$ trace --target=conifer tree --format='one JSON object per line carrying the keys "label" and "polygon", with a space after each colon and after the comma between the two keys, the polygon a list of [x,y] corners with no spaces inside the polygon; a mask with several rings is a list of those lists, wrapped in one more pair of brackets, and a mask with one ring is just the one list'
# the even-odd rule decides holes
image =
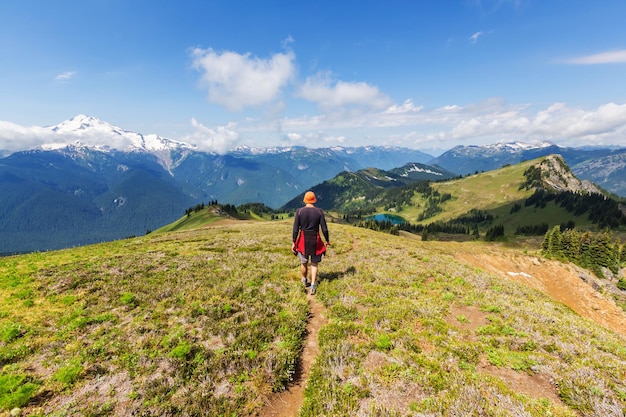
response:
{"label": "conifer tree", "polygon": [[561,257],[562,247],[562,234],[559,226],[554,226],[552,230],[547,233],[542,244],[542,250],[546,255],[554,257]]}
{"label": "conifer tree", "polygon": [[594,260],[597,265],[605,267],[615,274],[618,272],[619,266],[619,251],[610,231],[607,229],[597,236],[596,241],[596,256]]}
{"label": "conifer tree", "polygon": [[594,246],[592,233],[586,230],[580,237],[580,243],[581,247],[580,252],[580,265],[586,268],[590,268],[593,264],[593,252]]}
{"label": "conifer tree", "polygon": [[580,261],[581,253],[581,244],[580,233],[575,230],[571,229],[566,229],[562,234],[561,248],[561,252],[564,257],[572,262],[577,263]]}

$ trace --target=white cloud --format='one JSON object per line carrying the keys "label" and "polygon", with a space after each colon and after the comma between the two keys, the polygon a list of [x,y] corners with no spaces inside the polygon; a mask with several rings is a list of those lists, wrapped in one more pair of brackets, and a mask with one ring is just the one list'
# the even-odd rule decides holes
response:
{"label": "white cloud", "polygon": [[40,127],[25,127],[6,121],[0,121],[0,150],[6,150],[12,152],[34,148],[45,144],[56,143],[58,139],[54,132],[48,128]]}
{"label": "white cloud", "polygon": [[223,106],[230,110],[239,110],[249,106],[259,106],[276,100],[279,96],[281,91],[294,77],[295,69],[295,56],[292,52],[278,53],[266,59],[251,56],[249,53],[244,54],[228,51],[219,53],[210,48],[206,49],[195,48],[190,52],[193,59],[193,67],[202,73],[201,81],[208,89],[208,97],[209,101]]}
{"label": "white cloud", "polygon": [[60,81],[68,81],[73,78],[77,75],[77,73],[73,71],[67,71],[69,72],[64,72],[59,74],[55,76],[55,80]]}
{"label": "white cloud", "polygon": [[547,137],[571,139],[582,144],[603,144],[607,138],[618,136],[624,137],[626,133],[626,104],[620,105],[613,103],[605,104],[592,111],[585,110],[578,108],[571,108],[562,103],[555,103],[546,110],[538,112],[529,129],[530,133]]}
{"label": "white cloud", "polygon": [[282,120],[281,124],[290,131],[290,139],[306,145],[330,141],[345,143],[358,143],[367,135],[377,141],[392,141],[399,145],[449,148],[462,143],[481,144],[512,140],[530,141],[549,140],[564,146],[603,145],[623,145],[626,134],[626,104],[608,103],[593,109],[571,107],[561,103],[556,103],[541,109],[532,108],[529,104],[509,104],[500,98],[493,98],[482,102],[461,106],[452,104],[431,110],[416,106],[409,100],[401,105],[393,105],[382,111],[350,116],[338,120],[323,116]]}
{"label": "white cloud", "polygon": [[343,144],[346,140],[345,136],[328,136],[330,137],[325,137],[324,140],[326,143],[333,144]]}
{"label": "white cloud", "polygon": [[567,60],[566,62],[570,64],[586,65],[599,64],[626,63],[626,48],[621,50],[609,51],[595,54],[578,57]]}
{"label": "white cloud", "polygon": [[364,82],[347,82],[341,81],[333,82],[330,78],[330,74],[317,74],[316,76],[307,78],[303,85],[301,85],[298,92],[298,96],[307,100],[317,103],[326,111],[349,107],[354,108],[354,107],[366,109],[382,109],[392,104],[389,98],[378,90],[379,89]]}
{"label": "white cloud", "polygon": [[475,44],[478,42],[479,37],[483,35],[484,34],[482,31],[478,31],[471,35],[470,38],[469,38],[472,43]]}
{"label": "white cloud", "polygon": [[533,113],[522,107],[511,106],[485,112],[476,109],[459,118],[446,136],[451,139],[460,140],[474,140],[478,138],[518,139],[522,140],[545,139],[571,146],[621,144],[626,133],[626,104],[621,105],[610,103],[600,106],[596,109],[587,110],[581,108],[569,107],[563,103],[554,103],[547,108]]}
{"label": "white cloud", "polygon": [[422,110],[424,106],[415,106],[412,101],[413,100],[408,99],[401,105],[397,105],[395,104],[388,107],[384,112],[388,114],[394,114],[409,113],[418,112]]}
{"label": "white cloud", "polygon": [[237,123],[231,122],[224,126],[220,126],[216,128],[210,128],[203,125],[193,118],[191,123],[195,131],[181,140],[196,146],[200,150],[222,154],[232,149],[237,143],[239,139],[239,134],[237,130]]}

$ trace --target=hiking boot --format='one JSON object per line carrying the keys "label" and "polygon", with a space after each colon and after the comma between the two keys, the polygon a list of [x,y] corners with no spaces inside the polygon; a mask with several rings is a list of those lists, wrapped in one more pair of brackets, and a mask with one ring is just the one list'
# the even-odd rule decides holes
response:
{"label": "hiking boot", "polygon": [[310,292],[311,295],[315,295],[316,291],[316,289],[314,285],[311,285]]}
{"label": "hiking boot", "polygon": [[302,283],[305,288],[309,286],[309,284],[307,280],[307,278],[303,277],[301,281],[302,281]]}

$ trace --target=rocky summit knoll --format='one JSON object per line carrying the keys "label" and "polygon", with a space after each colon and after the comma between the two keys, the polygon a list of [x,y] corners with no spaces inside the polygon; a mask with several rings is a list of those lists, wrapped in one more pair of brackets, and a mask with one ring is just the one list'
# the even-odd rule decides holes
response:
{"label": "rocky summit knoll", "polygon": [[604,194],[603,190],[591,181],[585,180],[581,180],[574,175],[572,171],[565,162],[562,156],[558,155],[549,155],[541,161],[539,166],[542,172],[542,178],[544,187],[557,191],[569,191],[575,193],[585,193]]}

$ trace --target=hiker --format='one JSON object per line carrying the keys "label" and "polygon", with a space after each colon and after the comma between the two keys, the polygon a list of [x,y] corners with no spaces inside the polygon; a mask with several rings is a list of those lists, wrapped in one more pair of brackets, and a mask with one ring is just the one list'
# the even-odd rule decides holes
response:
{"label": "hiker", "polygon": [[[323,210],[314,206],[317,200],[313,191],[306,191],[303,201],[306,205],[300,208],[296,211],[293,225],[292,238],[292,252],[297,255],[301,263],[301,268],[302,282],[306,292],[309,259],[311,264],[311,276],[310,291],[311,295],[315,295],[315,288],[318,269],[318,265],[326,251],[326,247],[330,246],[328,230]],[[320,227],[326,243],[324,244],[320,236]]]}

